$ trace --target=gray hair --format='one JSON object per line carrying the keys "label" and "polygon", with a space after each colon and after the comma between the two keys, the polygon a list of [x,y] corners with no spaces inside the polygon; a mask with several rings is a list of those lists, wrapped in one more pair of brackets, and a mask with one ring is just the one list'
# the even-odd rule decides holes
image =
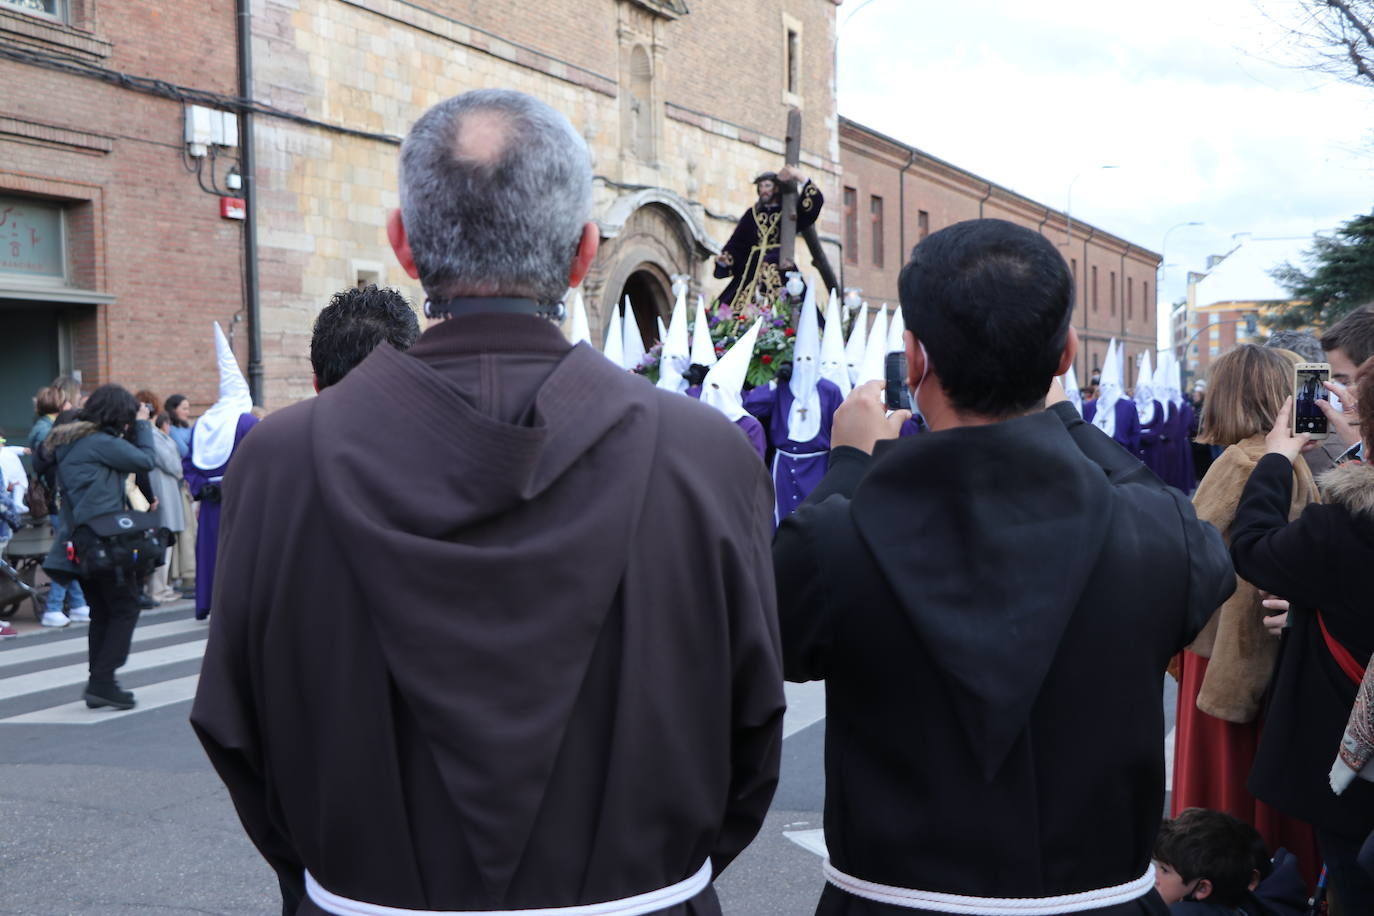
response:
{"label": "gray hair", "polygon": [[402,221],[424,291],[436,300],[467,296],[529,296],[546,305],[563,299],[584,223],[590,218],[592,193],[591,159],[585,142],[563,115],[534,97],[508,90],[490,89],[466,92],[429,108],[413,126],[401,148],[400,189]]}
{"label": "gray hair", "polygon": [[1309,333],[1290,330],[1277,330],[1272,332],[1263,345],[1268,348],[1274,348],[1285,349],[1297,354],[1301,359],[1307,362],[1324,362],[1326,358],[1320,342],[1315,336]]}

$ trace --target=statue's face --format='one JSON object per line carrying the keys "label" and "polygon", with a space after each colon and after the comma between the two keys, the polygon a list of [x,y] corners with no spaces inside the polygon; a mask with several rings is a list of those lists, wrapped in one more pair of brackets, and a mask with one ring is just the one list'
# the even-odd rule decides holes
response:
{"label": "statue's face", "polygon": [[776,186],[774,181],[770,179],[764,179],[757,184],[760,202],[770,202],[776,193]]}

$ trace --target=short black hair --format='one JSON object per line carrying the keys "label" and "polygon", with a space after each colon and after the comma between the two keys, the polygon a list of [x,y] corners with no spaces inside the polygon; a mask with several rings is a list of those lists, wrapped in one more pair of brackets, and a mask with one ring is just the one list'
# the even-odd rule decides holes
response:
{"label": "short black hair", "polygon": [[1212,883],[1212,891],[1207,901],[1225,906],[1237,906],[1243,902],[1249,890],[1249,885],[1257,866],[1258,850],[1264,846],[1253,827],[1228,814],[1203,808],[1187,808],[1172,820],[1163,820],[1155,845],[1153,858],[1170,866],[1186,883],[1203,877]]}
{"label": "short black hair", "polygon": [[381,343],[388,343],[402,351],[407,349],[421,336],[418,319],[405,297],[395,289],[368,285],[337,292],[315,320],[310,347],[310,358],[318,385],[321,390],[339,382]]}
{"label": "short black hair", "polygon": [[899,278],[899,295],[906,325],[921,342],[954,408],[985,417],[1002,418],[1024,413],[1043,403],[1066,343],[1073,311],[1073,281],[1063,257],[1051,242],[1032,230],[995,218],[960,222],[931,234],[915,247]]}
{"label": "short black hair", "polygon": [[86,400],[78,413],[78,419],[92,423],[102,430],[116,436],[123,436],[135,419],[139,405],[134,395],[119,384],[105,384],[98,387]]}
{"label": "short black hair", "polygon": [[1320,344],[1325,352],[1340,348],[1355,366],[1359,366],[1374,355],[1374,304],[1366,304],[1348,313],[1323,333]]}
{"label": "short black hair", "polygon": [[1263,345],[1267,348],[1285,349],[1296,354],[1303,360],[1309,362],[1324,362],[1324,356],[1323,349],[1318,339],[1310,333],[1291,330],[1277,330],[1272,332]]}

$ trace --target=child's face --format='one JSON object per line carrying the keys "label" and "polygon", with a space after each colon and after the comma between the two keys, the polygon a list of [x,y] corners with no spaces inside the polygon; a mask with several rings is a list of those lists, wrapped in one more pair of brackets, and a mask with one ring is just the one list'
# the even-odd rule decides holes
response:
{"label": "child's face", "polygon": [[1197,887],[1199,879],[1187,882],[1169,865],[1159,860],[1154,860],[1156,871],[1155,888],[1166,905],[1171,905],[1182,900],[1194,892]]}

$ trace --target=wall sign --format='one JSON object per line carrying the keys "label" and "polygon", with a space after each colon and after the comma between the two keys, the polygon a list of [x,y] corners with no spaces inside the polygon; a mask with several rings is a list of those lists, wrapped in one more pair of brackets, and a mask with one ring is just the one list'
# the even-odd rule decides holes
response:
{"label": "wall sign", "polygon": [[0,272],[38,279],[64,280],[66,276],[62,208],[55,204],[27,198],[0,196]]}

